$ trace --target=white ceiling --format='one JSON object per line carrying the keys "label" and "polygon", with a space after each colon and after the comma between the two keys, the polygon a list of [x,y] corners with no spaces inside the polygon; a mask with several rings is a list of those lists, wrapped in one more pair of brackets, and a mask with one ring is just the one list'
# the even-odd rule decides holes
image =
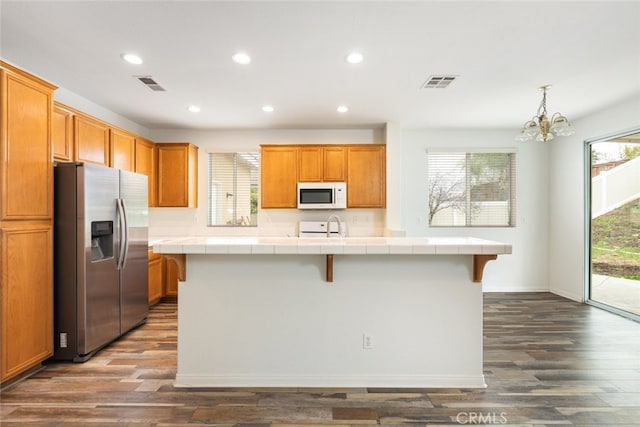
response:
{"label": "white ceiling", "polygon": [[[548,112],[560,111],[573,120],[640,93],[640,2],[608,1],[570,2],[398,1],[125,1],[0,1],[0,57],[148,128],[292,128],[377,126],[392,120],[404,127],[514,127],[514,132],[535,113],[542,96],[537,87],[549,83]],[[459,76],[447,89],[420,89],[421,85],[433,74],[451,74]],[[133,75],[151,75],[167,92],[154,92],[134,79]],[[138,67],[124,62],[119,55],[130,51],[138,53],[146,62]],[[238,49],[251,54],[252,64],[242,67],[230,59]],[[343,59],[352,48],[364,53],[364,63],[351,65]],[[339,104],[347,104],[351,110],[342,116],[335,111]],[[189,104],[198,104],[202,110],[198,115],[186,111]],[[266,102],[275,106],[275,112],[267,114],[260,109]]]}

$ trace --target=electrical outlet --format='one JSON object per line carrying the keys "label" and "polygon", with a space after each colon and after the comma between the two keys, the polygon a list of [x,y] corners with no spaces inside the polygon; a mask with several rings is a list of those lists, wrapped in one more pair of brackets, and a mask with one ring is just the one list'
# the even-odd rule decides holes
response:
{"label": "electrical outlet", "polygon": [[60,348],[66,348],[67,346],[67,333],[60,333],[59,338],[59,340]]}
{"label": "electrical outlet", "polygon": [[367,333],[363,333],[363,349],[368,350],[373,349],[374,347],[374,341],[373,336]]}

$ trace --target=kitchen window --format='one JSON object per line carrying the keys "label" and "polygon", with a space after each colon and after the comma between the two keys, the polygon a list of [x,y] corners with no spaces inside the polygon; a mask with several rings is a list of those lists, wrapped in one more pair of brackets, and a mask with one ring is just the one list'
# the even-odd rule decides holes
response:
{"label": "kitchen window", "polygon": [[208,153],[208,226],[257,226],[257,212],[259,188],[259,168],[260,158],[258,152],[237,152],[233,153]]}
{"label": "kitchen window", "polygon": [[428,151],[428,209],[429,227],[515,227],[516,185],[516,169],[515,152],[434,151]]}

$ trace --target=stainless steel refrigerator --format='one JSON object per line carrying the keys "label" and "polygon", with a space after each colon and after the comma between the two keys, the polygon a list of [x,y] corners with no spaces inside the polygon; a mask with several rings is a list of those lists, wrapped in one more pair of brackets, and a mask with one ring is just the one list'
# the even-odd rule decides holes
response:
{"label": "stainless steel refrigerator", "polygon": [[102,166],[82,163],[56,163],[54,172],[54,360],[87,361],[95,352],[145,321],[148,313],[148,222],[147,176]]}

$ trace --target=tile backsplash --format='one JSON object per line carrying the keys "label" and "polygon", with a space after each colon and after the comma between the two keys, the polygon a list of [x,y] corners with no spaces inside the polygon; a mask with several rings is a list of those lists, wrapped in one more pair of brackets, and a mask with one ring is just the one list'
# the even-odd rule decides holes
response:
{"label": "tile backsplash", "polygon": [[258,214],[258,225],[254,227],[226,227],[222,226],[208,227],[206,215],[201,209],[181,208],[149,208],[149,238],[193,236],[289,236],[294,237],[298,235],[298,221],[325,221],[333,213],[338,214],[341,220],[347,224],[348,236],[381,236],[385,234],[386,209],[358,209],[310,211],[302,211],[295,209],[280,209],[260,210]]}

